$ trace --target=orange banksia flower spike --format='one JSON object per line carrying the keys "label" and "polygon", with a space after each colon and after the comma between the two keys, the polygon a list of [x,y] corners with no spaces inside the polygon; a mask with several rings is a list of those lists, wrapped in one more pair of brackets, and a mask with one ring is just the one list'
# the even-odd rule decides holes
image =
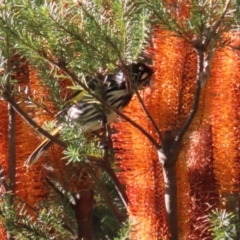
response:
{"label": "orange banksia flower spike", "polygon": [[[239,192],[239,113],[239,88],[240,80],[239,75],[240,71],[239,64],[239,52],[227,46],[218,49],[213,60],[211,76],[212,101],[210,102],[213,140],[214,150],[213,148],[215,176],[217,180],[218,190],[224,205],[224,201],[228,201],[231,197]],[[239,45],[239,36],[237,39]]]}

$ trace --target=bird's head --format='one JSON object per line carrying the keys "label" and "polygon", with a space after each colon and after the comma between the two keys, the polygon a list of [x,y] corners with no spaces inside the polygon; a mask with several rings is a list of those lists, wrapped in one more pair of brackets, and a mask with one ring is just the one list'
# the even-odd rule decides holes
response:
{"label": "bird's head", "polygon": [[134,84],[135,88],[140,89],[145,86],[149,85],[151,76],[153,75],[153,71],[150,67],[143,63],[134,63],[127,66],[130,73],[130,75],[132,80],[132,84]]}

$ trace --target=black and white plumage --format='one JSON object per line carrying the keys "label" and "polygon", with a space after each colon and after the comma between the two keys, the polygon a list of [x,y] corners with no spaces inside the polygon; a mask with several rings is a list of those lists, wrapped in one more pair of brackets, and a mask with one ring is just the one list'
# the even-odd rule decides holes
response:
{"label": "black and white plumage", "polygon": [[[132,98],[136,89],[140,89],[148,84],[153,73],[152,69],[143,63],[139,63],[135,64],[131,64],[127,66],[126,71],[119,71],[116,73],[107,75],[104,80],[90,79],[87,81],[89,89],[91,90],[99,96],[112,107],[117,109],[120,111],[129,104]],[[77,91],[65,105],[62,111],[57,115],[63,115],[66,119],[67,122],[76,124],[77,123],[81,131],[89,132],[95,131],[103,127],[101,123],[103,116],[106,116],[107,124],[113,122],[117,115],[114,111],[108,109],[92,97],[84,90],[82,91]],[[35,150],[28,159],[25,165],[30,166],[34,164],[52,144],[51,140],[45,139]],[[60,126],[50,134],[57,136],[62,127]]]}

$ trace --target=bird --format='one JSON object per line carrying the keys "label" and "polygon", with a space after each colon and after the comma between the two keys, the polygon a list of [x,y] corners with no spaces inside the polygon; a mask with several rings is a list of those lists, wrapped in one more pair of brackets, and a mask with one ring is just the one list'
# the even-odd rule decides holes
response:
{"label": "bird", "polygon": [[[101,99],[112,107],[120,111],[122,111],[130,102],[136,90],[139,90],[148,85],[153,74],[152,68],[141,62],[133,63],[126,66],[125,70],[122,69],[113,74],[109,74],[104,77],[105,78],[100,80],[97,78],[86,78],[87,85],[90,90],[102,98]],[[77,90],[64,105],[63,108],[56,116],[64,116],[67,123],[77,125],[82,132],[93,132],[102,128],[103,128],[102,120],[104,115],[106,120],[106,124],[109,124],[115,120],[117,116],[115,112],[109,109],[95,99],[85,90]],[[31,154],[25,163],[25,166],[29,167],[36,163],[40,157],[44,154],[53,143],[50,139],[46,138]],[[59,126],[51,132],[51,135],[57,137],[63,126],[60,123]]]}

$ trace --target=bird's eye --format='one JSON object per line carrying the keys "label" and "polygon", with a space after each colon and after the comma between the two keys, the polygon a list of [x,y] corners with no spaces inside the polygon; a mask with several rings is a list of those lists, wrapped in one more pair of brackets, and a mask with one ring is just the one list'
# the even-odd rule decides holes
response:
{"label": "bird's eye", "polygon": [[144,67],[143,66],[139,66],[139,70],[142,71],[144,70]]}

